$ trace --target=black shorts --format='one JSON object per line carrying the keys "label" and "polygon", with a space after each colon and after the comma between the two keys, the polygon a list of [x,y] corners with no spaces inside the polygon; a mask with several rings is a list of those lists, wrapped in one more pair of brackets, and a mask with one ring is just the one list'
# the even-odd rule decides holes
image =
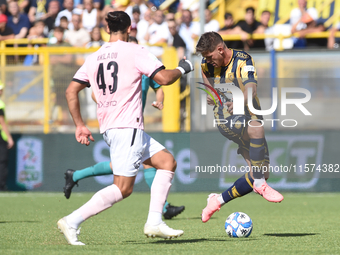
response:
{"label": "black shorts", "polygon": [[[245,115],[230,115],[226,110],[226,109],[220,106],[221,107],[215,107],[214,110],[215,122],[218,128],[220,133],[228,139],[234,142],[239,145],[237,152],[238,154],[242,154],[242,150],[249,151],[250,145],[250,141],[245,141],[242,137],[248,126],[248,122],[251,118]],[[264,143],[265,147],[265,161],[269,163],[269,152],[268,147],[266,139]]]}

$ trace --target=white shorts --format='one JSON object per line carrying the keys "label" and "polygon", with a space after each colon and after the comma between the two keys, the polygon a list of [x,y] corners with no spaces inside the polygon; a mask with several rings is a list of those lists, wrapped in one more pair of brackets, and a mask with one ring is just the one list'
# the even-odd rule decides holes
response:
{"label": "white shorts", "polygon": [[116,128],[107,130],[103,135],[105,142],[109,145],[110,149],[110,156],[114,175],[124,176],[129,177],[136,176],[138,172],[140,164],[161,150],[166,148],[142,130],[138,129],[128,128]]}

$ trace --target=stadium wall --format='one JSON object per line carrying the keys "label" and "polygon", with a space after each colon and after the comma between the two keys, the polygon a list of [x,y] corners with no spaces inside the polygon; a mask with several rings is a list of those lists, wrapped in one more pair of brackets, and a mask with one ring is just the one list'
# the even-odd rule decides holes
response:
{"label": "stadium wall", "polygon": [[[100,135],[94,135],[96,142],[87,147],[77,143],[73,134],[34,134],[28,135],[14,134],[15,146],[10,152],[10,157],[8,186],[10,190],[24,190],[56,192],[62,192],[64,184],[64,173],[68,168],[75,169],[81,169],[109,159],[109,151],[107,146]],[[331,192],[340,191],[338,144],[340,143],[340,131],[330,131],[288,132],[279,131],[275,132],[266,132],[266,136],[269,147],[271,162],[273,166],[280,167],[272,170],[270,181],[271,185],[282,191],[323,192]],[[167,147],[175,156],[178,165],[171,192],[177,192],[222,191],[241,175],[239,171],[245,164],[241,156],[236,154],[237,148],[235,144],[225,139],[217,132],[207,132],[175,133],[150,133],[153,137]],[[94,192],[112,183],[112,176],[104,176],[81,180],[78,187],[73,188],[75,192]],[[143,179],[143,172],[140,171],[136,180],[135,191],[147,192],[148,188]],[[236,166],[238,172],[233,170],[217,172],[218,166]],[[214,173],[204,171],[204,166],[216,166]]]}

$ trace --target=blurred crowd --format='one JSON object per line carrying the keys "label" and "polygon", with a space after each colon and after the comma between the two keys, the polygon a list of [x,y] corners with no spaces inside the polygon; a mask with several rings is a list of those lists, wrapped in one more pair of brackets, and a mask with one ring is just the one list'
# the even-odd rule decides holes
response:
{"label": "blurred crowd", "polygon": [[[198,21],[199,6],[196,0],[177,0],[169,6],[164,6],[166,0],[21,0],[0,0],[0,41],[15,38],[48,38],[48,45],[69,45],[79,47],[96,47],[101,45],[109,39],[105,18],[108,11],[119,10],[127,12],[131,18],[132,22],[131,36],[135,36],[140,44],[153,45],[150,49],[156,56],[160,56],[163,50],[161,46],[165,44],[176,47],[179,57],[194,52],[195,43],[200,33],[200,26]],[[230,35],[239,35],[241,40],[225,40],[228,47],[248,50],[253,48],[270,50],[279,43],[277,39],[269,38],[262,40],[256,40],[250,39],[249,34],[286,34],[297,33],[298,36],[285,39],[283,48],[297,48],[315,46],[333,48],[338,46],[333,33],[340,29],[340,25],[330,28],[331,32],[329,38],[319,39],[305,39],[307,33],[326,31],[323,23],[319,22],[318,11],[314,8],[306,8],[307,0],[297,0],[298,7],[292,10],[288,24],[268,26],[274,14],[267,10],[263,11],[257,21],[253,7],[246,8],[243,19],[235,23],[232,13],[225,13],[224,27],[214,18],[211,10],[205,9],[205,22],[204,31],[217,31],[226,38]],[[207,0],[206,8],[213,1]]]}

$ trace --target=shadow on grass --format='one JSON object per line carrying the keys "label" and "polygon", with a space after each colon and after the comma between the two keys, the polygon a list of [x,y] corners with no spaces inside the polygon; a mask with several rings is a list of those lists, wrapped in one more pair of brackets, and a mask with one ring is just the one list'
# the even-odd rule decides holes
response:
{"label": "shadow on grass", "polygon": [[31,221],[27,220],[29,221],[0,221],[0,224],[5,223],[38,223],[42,221]]}
{"label": "shadow on grass", "polygon": [[172,220],[199,220],[197,219],[201,220],[201,217],[188,217],[186,218],[172,218]]}
{"label": "shadow on grass", "polygon": [[[176,244],[185,243],[191,243],[210,242],[223,242],[235,240],[234,238],[230,238],[228,237],[224,239],[200,238],[201,239],[184,239],[160,240],[149,242],[130,241],[125,241],[125,243],[134,244],[156,244],[154,243],[161,244],[173,244],[178,243]],[[248,239],[249,238],[245,238],[243,239],[238,239],[238,241],[254,241],[258,239],[254,238]]]}
{"label": "shadow on grass", "polygon": [[297,237],[308,236],[319,235],[319,233],[275,233],[271,234],[263,234],[266,236],[283,237]]}

